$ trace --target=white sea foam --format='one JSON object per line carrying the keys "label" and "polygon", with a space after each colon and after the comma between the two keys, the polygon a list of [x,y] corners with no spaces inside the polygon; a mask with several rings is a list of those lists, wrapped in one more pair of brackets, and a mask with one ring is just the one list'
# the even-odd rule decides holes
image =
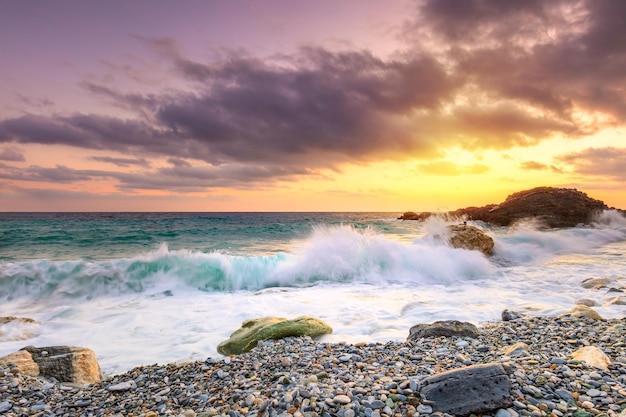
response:
{"label": "white sea foam", "polygon": [[310,238],[293,245],[289,252],[263,256],[243,256],[185,250],[170,250],[166,245],[137,257],[103,261],[33,261],[2,264],[2,279],[12,282],[13,293],[8,294],[5,282],[1,303],[2,314],[33,318],[41,323],[21,341],[14,336],[27,334],[18,328],[9,329],[12,336],[0,338],[0,356],[31,344],[41,346],[62,344],[86,346],[95,350],[106,374],[119,373],[137,365],[217,357],[216,346],[247,319],[269,315],[291,318],[303,315],[319,317],[333,327],[334,331],[326,340],[355,342],[368,341],[405,340],[411,325],[443,319],[457,319],[477,323],[499,319],[502,309],[509,308],[532,314],[559,314],[570,309],[578,298],[590,298],[596,301],[598,311],[607,317],[623,317],[625,306],[608,306],[605,291],[583,289],[580,284],[585,278],[604,277],[615,280],[617,287],[626,275],[626,223],[609,213],[600,218],[594,227],[540,231],[528,224],[509,230],[496,228],[487,230],[496,240],[496,255],[488,259],[478,252],[450,248],[427,237],[446,226],[438,220],[427,223],[413,242],[390,239],[373,230],[341,226],[315,228]]}

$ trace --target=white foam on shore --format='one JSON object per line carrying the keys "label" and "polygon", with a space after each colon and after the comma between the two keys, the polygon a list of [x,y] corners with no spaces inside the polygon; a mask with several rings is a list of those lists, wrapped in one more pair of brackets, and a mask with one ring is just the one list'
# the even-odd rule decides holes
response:
{"label": "white foam on shore", "polygon": [[[606,290],[587,290],[579,285],[584,279],[601,277],[614,280],[617,287],[625,285],[626,269],[626,226],[609,219],[595,227],[544,231],[525,226],[514,230],[494,229],[496,255],[489,260],[477,252],[454,249],[419,238],[412,243],[392,240],[368,230],[360,231],[346,227],[322,228],[290,253],[273,257],[251,258],[183,251],[170,251],[165,247],[144,257],[144,264],[134,258],[131,272],[143,274],[144,284],[140,291],[103,291],[86,297],[66,283],[66,292],[77,291],[78,296],[40,297],[36,303],[29,296],[2,299],[2,313],[35,319],[41,324],[24,340],[15,340],[20,329],[12,329],[12,337],[0,338],[0,355],[8,354],[30,344],[38,346],[61,345],[87,346],[95,351],[105,374],[118,374],[138,365],[203,359],[217,355],[216,347],[247,319],[266,316],[293,318],[303,315],[318,317],[333,327],[334,333],[323,340],[354,342],[405,340],[412,325],[440,320],[455,319],[476,323],[498,320],[504,308],[540,315],[557,315],[571,309],[578,298],[590,298],[598,304],[595,309],[608,318],[625,316],[626,306],[608,305]],[[206,273],[227,273],[237,270],[241,279],[251,275],[262,281],[246,290],[236,286],[227,287],[228,291],[198,291],[198,279],[203,280],[202,267]],[[90,271],[103,268],[102,264],[80,267],[65,262],[68,271]],[[108,285],[101,276],[85,274],[101,285]],[[110,261],[108,265],[120,266],[123,261]]]}

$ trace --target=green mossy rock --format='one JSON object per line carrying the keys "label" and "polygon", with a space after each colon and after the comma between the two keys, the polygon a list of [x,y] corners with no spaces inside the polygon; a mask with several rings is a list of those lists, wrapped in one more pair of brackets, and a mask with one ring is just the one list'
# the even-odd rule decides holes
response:
{"label": "green mossy rock", "polygon": [[274,340],[289,337],[309,336],[314,338],[326,334],[332,333],[332,328],[321,320],[311,317],[303,316],[292,320],[275,317],[267,317],[248,320],[243,323],[241,328],[232,333],[229,339],[219,344],[217,350],[220,354],[225,355],[241,354],[252,350],[257,344],[259,340]]}

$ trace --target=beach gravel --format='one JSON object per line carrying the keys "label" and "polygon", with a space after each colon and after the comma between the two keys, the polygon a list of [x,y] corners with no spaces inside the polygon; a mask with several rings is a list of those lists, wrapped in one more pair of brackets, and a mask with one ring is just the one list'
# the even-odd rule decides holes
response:
{"label": "beach gravel", "polygon": [[[558,317],[529,317],[478,326],[479,334],[476,338],[447,337],[425,338],[407,342],[344,344],[315,341],[308,337],[263,341],[250,352],[232,357],[210,358],[205,361],[177,364],[142,366],[85,387],[64,384],[45,378],[24,376],[9,365],[0,369],[0,417],[29,416],[119,416],[152,417],[163,416],[206,417],[212,416],[345,417],[447,416],[420,394],[421,382],[429,376],[471,365],[503,363],[510,372],[511,406],[490,411],[482,416],[513,417],[580,417],[625,415],[626,401],[626,332],[621,319],[600,320],[569,316]],[[571,357],[575,350],[591,345],[607,355],[611,362],[603,369]],[[522,350],[506,350],[518,343],[526,344]]]}

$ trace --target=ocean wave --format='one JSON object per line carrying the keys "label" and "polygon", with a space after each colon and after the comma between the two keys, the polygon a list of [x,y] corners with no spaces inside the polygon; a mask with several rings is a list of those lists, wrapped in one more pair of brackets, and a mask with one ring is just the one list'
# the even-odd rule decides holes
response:
{"label": "ocean wave", "polygon": [[495,260],[505,264],[527,264],[545,260],[559,255],[581,253],[591,253],[607,244],[626,240],[626,218],[614,210],[608,210],[599,214],[591,225],[582,227],[545,230],[531,220],[519,223],[509,229],[502,229],[494,234],[495,246]]}
{"label": "ocean wave", "polygon": [[99,261],[74,260],[70,261],[57,261],[43,260],[3,263],[0,268],[0,299],[12,300],[24,297],[44,298],[87,299],[102,296],[159,290],[164,291],[174,288],[226,292],[242,290],[252,291],[274,287],[303,287],[327,283],[359,283],[450,284],[460,279],[469,279],[492,272],[492,265],[479,253],[426,244],[406,244],[387,238],[370,228],[358,229],[348,226],[316,227],[311,237],[292,252],[263,256],[238,256],[216,252],[208,253],[186,250],[170,250],[165,243],[159,249],[133,258]]}
{"label": "ocean wave", "polygon": [[95,261],[81,259],[66,261],[39,260],[0,263],[0,300],[16,300],[21,298],[79,300],[138,293],[160,293],[170,291],[205,291],[214,292],[255,291],[275,287],[304,287],[316,285],[361,283],[379,285],[395,284],[411,286],[454,285],[464,281],[497,277],[501,267],[536,262],[566,253],[587,253],[607,243],[626,240],[626,219],[606,212],[594,226],[568,229],[541,230],[530,224],[520,224],[512,229],[493,229],[487,230],[495,239],[495,256],[487,258],[479,252],[451,248],[430,236],[441,231],[445,224],[434,218],[422,228],[427,233],[410,243],[390,239],[371,228],[357,228],[350,226],[322,226],[314,228],[312,234],[289,251],[265,256],[232,255],[216,251],[208,253],[188,250],[171,250],[163,243],[159,249],[131,258]]}

